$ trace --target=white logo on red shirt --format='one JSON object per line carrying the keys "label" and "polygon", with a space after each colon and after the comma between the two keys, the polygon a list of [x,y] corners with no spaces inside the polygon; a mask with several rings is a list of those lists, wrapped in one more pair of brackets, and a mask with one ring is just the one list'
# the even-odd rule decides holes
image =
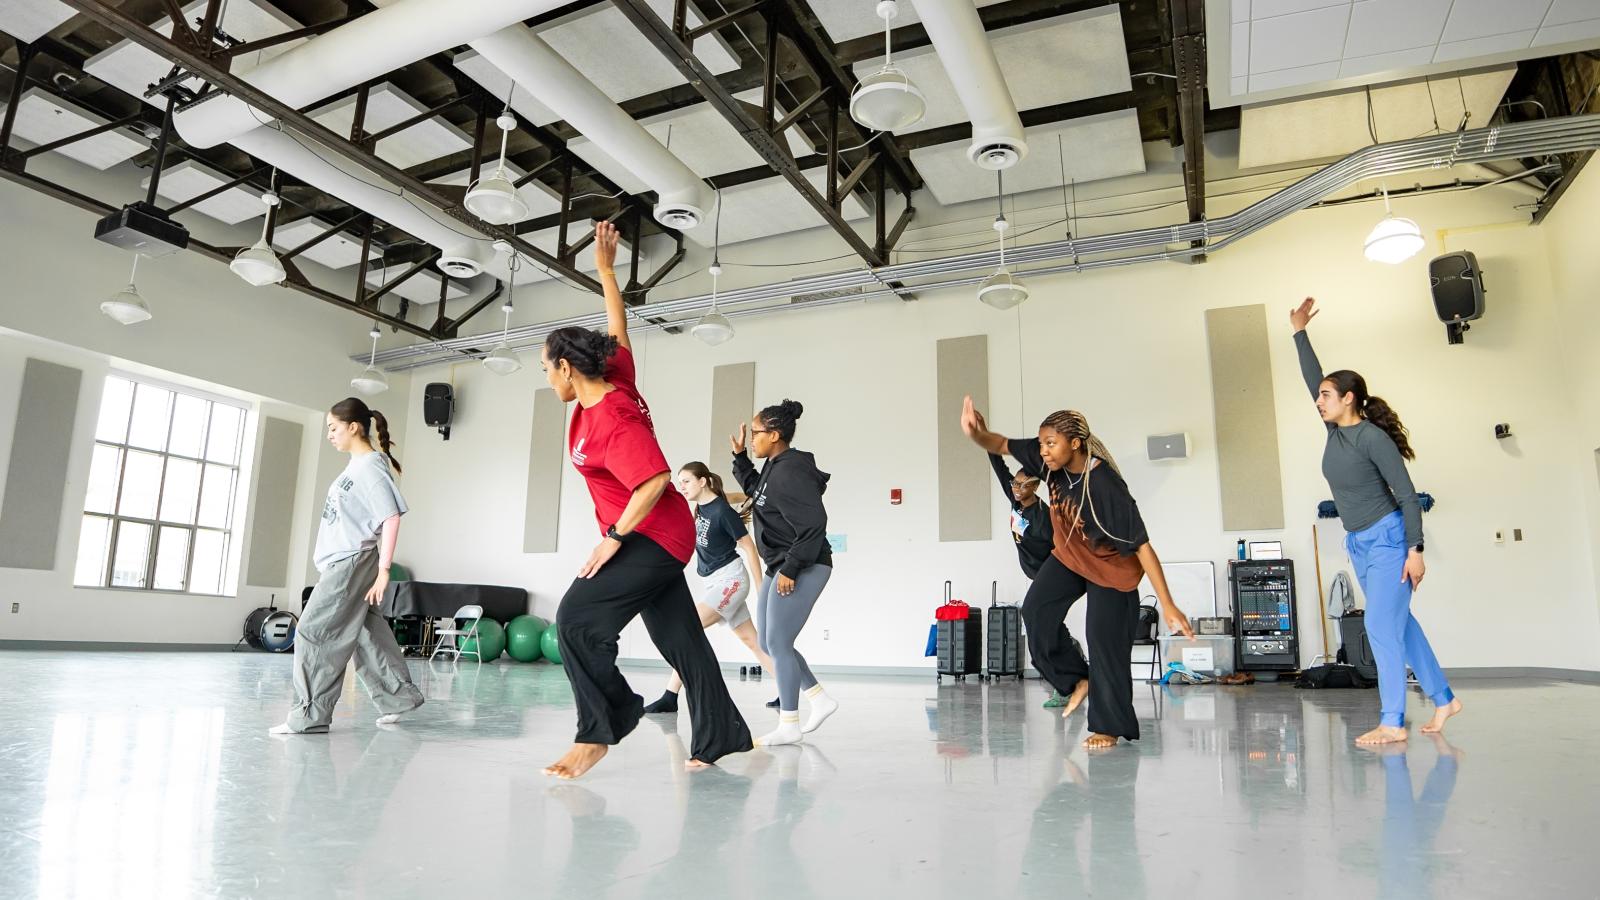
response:
{"label": "white logo on red shirt", "polygon": [[587,456],[582,449],[587,438],[580,438],[574,447],[571,454],[571,459],[574,465],[581,466],[585,464]]}

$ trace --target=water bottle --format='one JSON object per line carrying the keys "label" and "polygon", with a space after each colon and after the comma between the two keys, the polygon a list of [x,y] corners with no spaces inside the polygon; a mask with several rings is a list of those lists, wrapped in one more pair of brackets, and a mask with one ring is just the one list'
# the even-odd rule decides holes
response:
{"label": "water bottle", "polygon": [[1237,543],[1236,552],[1236,558],[1242,561],[1246,559],[1246,543],[1244,539],[1239,539]]}

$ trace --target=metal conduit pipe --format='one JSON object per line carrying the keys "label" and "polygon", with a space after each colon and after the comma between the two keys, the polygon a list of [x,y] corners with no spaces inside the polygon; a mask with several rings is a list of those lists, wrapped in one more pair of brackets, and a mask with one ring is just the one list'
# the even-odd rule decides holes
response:
{"label": "metal conduit pipe", "polygon": [[[1037,275],[1186,258],[1201,252],[1214,252],[1360,181],[1424,169],[1600,148],[1600,115],[1564,117],[1426,137],[1364,148],[1276,193],[1230,215],[1205,222],[1146,228],[1106,235],[1046,242],[1008,251],[1008,260],[1016,265],[1072,260],[1030,271]],[[783,309],[811,308],[824,303],[851,302],[876,293],[870,290],[824,301],[738,311],[740,305],[807,294],[879,285],[878,281],[905,281],[992,268],[999,263],[997,251],[983,251],[939,259],[918,261],[879,268],[847,270],[719,293],[718,302],[727,315],[764,314]],[[469,337],[397,348],[376,354],[379,362],[396,371],[453,359],[483,343],[482,337]],[[635,307],[631,312],[638,317],[665,318],[698,314],[710,304],[709,294]],[[594,314],[511,329],[509,337],[512,341],[539,340],[555,328],[573,324],[592,328],[604,324],[604,315]],[[1184,247],[1134,255],[1088,260],[1082,257],[1161,247],[1203,240],[1203,248]],[[983,275],[914,286],[920,291],[978,283]]]}

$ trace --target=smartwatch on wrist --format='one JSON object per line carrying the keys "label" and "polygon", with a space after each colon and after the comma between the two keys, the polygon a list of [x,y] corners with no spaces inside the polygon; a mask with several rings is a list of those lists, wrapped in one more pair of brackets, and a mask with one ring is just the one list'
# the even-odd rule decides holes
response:
{"label": "smartwatch on wrist", "polygon": [[624,535],[618,532],[614,524],[607,528],[606,537],[621,543],[625,543],[630,535]]}
{"label": "smartwatch on wrist", "polygon": [[1422,553],[1424,552],[1424,542],[1420,542],[1412,548],[1415,552]]}

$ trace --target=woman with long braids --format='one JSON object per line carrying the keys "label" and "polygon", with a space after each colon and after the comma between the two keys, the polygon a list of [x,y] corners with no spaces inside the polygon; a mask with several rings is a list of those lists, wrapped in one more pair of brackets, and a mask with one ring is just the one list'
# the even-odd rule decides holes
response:
{"label": "woman with long braids", "polygon": [[[723,621],[751,651],[761,666],[771,670],[772,661],[761,648],[757,632],[746,601],[753,588],[758,595],[761,589],[760,560],[743,519],[727,500],[721,477],[702,462],[696,461],[685,465],[679,470],[676,481],[677,490],[694,506],[697,574],[704,580],[696,608],[702,626],[707,629]],[[643,709],[646,714],[676,713],[682,682],[677,673],[673,672],[663,696]]]}
{"label": "woman with long braids", "polygon": [[1307,326],[1318,311],[1311,297],[1289,312],[1301,371],[1328,433],[1322,467],[1347,534],[1346,548],[1367,601],[1365,623],[1378,673],[1381,716],[1379,726],[1357,738],[1357,744],[1374,745],[1405,741],[1406,671],[1408,664],[1436,709],[1422,732],[1441,733],[1447,720],[1462,710],[1410,605],[1413,592],[1419,587],[1425,573],[1421,508],[1405,464],[1416,457],[1406,428],[1385,401],[1370,394],[1362,375],[1343,369],[1325,375],[1308,339]]}
{"label": "woman with long braids", "polygon": [[[813,454],[791,447],[803,405],[790,399],[757,412],[749,428],[750,453],[746,453],[746,426],[729,439],[734,454],[733,471],[746,494],[752,498],[758,548],[767,568],[767,579],[760,592],[757,611],[762,648],[772,657],[779,690],[779,727],[756,742],[764,747],[799,743],[838,709],[839,703],[827,694],[794,644],[832,574],[831,547],[826,538],[827,514],[821,499],[830,476],[818,469]],[[799,720],[799,697],[802,690],[808,698],[811,711],[803,727]],[[750,456],[766,460],[757,472]]]}
{"label": "woman with long braids", "polygon": [[392,444],[386,418],[356,397],[336,403],[326,416],[326,438],[337,450],[350,455],[350,462],[328,490],[313,556],[320,577],[301,615],[294,642],[294,684],[296,701],[285,722],[269,730],[273,735],[327,732],[352,654],[357,673],[380,711],[378,724],[390,724],[425,701],[412,679],[389,624],[376,612],[389,582],[389,573],[406,504],[393,478],[402,468],[391,452]]}
{"label": "woman with long braids", "polygon": [[[1070,716],[1087,697],[1089,735],[1082,744],[1090,749],[1113,747],[1120,738],[1139,739],[1139,727],[1132,700],[1132,682],[1128,669],[1139,603],[1137,588],[1142,576],[1149,576],[1170,631],[1193,637],[1191,626],[1173,600],[1137,506],[1110,454],[1092,433],[1083,414],[1068,409],[1051,414],[1040,426],[1037,439],[1010,439],[988,430],[983,417],[967,396],[961,418],[962,430],[987,453],[1011,455],[1026,473],[1043,479],[1049,491],[1054,548],[1037,573],[1021,607],[1029,648],[1036,667],[1056,691],[1069,698],[1062,716]],[[1086,593],[1089,605],[1086,620],[1089,659],[1086,663],[1063,622],[1072,604]]]}
{"label": "woman with long braids", "polygon": [[609,222],[596,224],[595,257],[605,296],[608,334],[573,326],[558,329],[546,337],[540,361],[549,383],[563,402],[578,402],[569,423],[569,456],[590,489],[601,539],[558,606],[557,625],[562,657],[577,707],[578,729],[572,750],[543,772],[568,780],[585,774],[638,724],[645,707],[616,666],[619,634],[633,618],[641,616],[653,642],[687,687],[693,728],[690,768],[709,766],[725,755],[751,749],[749,728],[734,705],[696,612],[683,570],[695,548],[694,519],[683,496],[670,488],[672,472],[658,444],[648,406],[638,390],[625,309],[614,271],[618,232]]}

